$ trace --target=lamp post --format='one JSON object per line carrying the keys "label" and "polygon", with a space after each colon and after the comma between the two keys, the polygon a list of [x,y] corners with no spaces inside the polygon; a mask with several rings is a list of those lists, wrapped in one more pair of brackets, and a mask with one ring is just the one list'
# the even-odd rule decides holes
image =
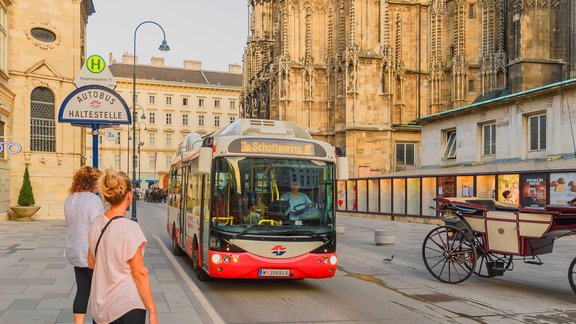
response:
{"label": "lamp post", "polygon": [[147,131],[147,126],[145,122],[139,122],[138,129],[138,188],[140,188],[141,184],[141,147],[145,144],[142,140],[141,142],[141,125],[143,124],[145,125],[144,130]]}
{"label": "lamp post", "polygon": [[[151,23],[157,26],[162,30],[163,36],[163,40],[159,48],[160,51],[169,51],[170,49],[167,43],[164,29],[157,23],[153,21],[144,21],[138,25],[135,29],[133,39],[133,69],[132,73],[133,81],[133,116],[136,116],[136,53],[136,49],[137,31],[142,25]],[[132,153],[133,164],[132,182],[136,177],[136,133],[136,122],[134,117],[133,120],[133,130],[132,134],[133,139]],[[132,220],[137,222],[136,200],[133,199],[132,203],[131,218]]]}

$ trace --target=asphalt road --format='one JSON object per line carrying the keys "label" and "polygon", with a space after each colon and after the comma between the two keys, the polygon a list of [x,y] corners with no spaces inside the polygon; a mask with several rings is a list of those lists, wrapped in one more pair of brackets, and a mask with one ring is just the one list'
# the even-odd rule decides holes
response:
{"label": "asphalt road", "polygon": [[[191,264],[187,257],[177,257],[178,261],[187,274],[200,289],[225,322],[230,323],[443,323],[576,323],[576,296],[569,287],[567,275],[568,266],[576,254],[576,240],[563,239],[556,242],[554,253],[541,257],[545,264],[541,266],[528,265],[516,259],[514,271],[507,273],[502,277],[487,279],[473,276],[466,282],[456,285],[443,284],[435,280],[424,267],[421,256],[421,244],[426,234],[434,227],[429,225],[398,223],[348,217],[339,217],[339,225],[346,225],[346,232],[338,238],[339,270],[334,278],[321,280],[214,280],[200,283],[191,269]],[[158,235],[168,248],[171,243],[166,233],[166,205],[140,202],[138,212],[141,224],[147,235]],[[391,247],[378,246],[374,245],[374,229],[390,229],[396,232],[396,244]],[[201,309],[200,304],[194,306]]]}

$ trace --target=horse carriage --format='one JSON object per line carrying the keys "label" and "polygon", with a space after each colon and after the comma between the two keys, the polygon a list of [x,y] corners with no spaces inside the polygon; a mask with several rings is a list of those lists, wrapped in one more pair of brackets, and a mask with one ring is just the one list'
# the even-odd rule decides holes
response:
{"label": "horse carriage", "polygon": [[[490,199],[470,198],[445,198],[435,197],[440,218],[445,224],[430,231],[423,242],[422,255],[427,270],[439,281],[454,284],[465,281],[473,274],[487,278],[500,276],[514,268],[514,260],[522,259],[524,263],[542,265],[540,255],[552,253],[555,239],[576,234],[576,207],[568,206],[547,206],[543,209],[519,209],[515,206],[500,203]],[[568,277],[571,288],[576,294],[576,282],[575,273],[576,257],[569,266]]]}

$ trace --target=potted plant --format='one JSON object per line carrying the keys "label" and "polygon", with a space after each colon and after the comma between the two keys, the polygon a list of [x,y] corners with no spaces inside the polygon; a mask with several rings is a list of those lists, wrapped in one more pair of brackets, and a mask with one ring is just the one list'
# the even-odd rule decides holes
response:
{"label": "potted plant", "polygon": [[16,214],[17,218],[14,219],[20,221],[25,221],[32,220],[31,218],[40,208],[40,206],[34,206],[35,201],[29,175],[28,167],[27,165],[25,169],[23,183],[19,193],[18,202],[18,206],[13,206],[9,208]]}

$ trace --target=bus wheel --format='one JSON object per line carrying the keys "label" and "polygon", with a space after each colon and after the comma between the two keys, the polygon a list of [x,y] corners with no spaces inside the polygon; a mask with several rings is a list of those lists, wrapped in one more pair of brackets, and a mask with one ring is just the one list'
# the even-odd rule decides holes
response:
{"label": "bus wheel", "polygon": [[196,240],[194,240],[192,247],[192,261],[193,269],[196,273],[197,276],[200,281],[206,281],[210,279],[209,275],[207,274],[199,263],[199,259],[198,246]]}
{"label": "bus wheel", "polygon": [[184,254],[182,249],[178,245],[176,239],[176,235],[175,224],[173,224],[172,237],[172,253],[177,256],[180,256]]}

